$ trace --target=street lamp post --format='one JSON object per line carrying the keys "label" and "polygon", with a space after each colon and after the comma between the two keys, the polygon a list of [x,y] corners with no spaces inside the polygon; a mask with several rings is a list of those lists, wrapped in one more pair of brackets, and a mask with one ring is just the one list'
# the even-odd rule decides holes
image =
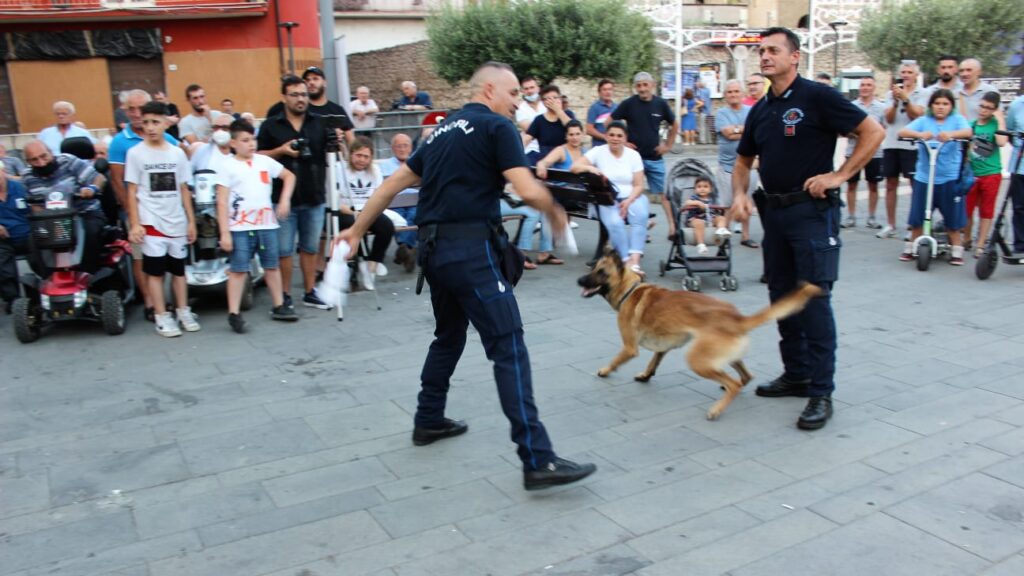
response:
{"label": "street lamp post", "polygon": [[839,82],[838,66],[839,44],[839,34],[838,27],[847,26],[848,22],[844,20],[838,20],[827,23],[832,29],[834,33],[833,60],[833,74],[834,82]]}
{"label": "street lamp post", "polygon": [[295,72],[295,66],[292,33],[292,29],[301,25],[297,22],[293,21],[286,21],[278,24],[278,26],[286,29],[287,35],[289,58],[289,70],[293,75]]}

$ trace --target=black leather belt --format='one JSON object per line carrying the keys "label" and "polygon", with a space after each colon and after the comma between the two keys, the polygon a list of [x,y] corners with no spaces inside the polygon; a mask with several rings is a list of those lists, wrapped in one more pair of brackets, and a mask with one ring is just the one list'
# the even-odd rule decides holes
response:
{"label": "black leather belt", "polygon": [[485,222],[469,222],[467,223],[442,223],[423,225],[418,228],[418,236],[421,241],[431,241],[441,239],[490,239],[494,233],[494,226]]}
{"label": "black leather belt", "polygon": [[838,189],[831,189],[826,192],[826,198],[814,198],[807,190],[801,190],[783,193],[777,193],[765,192],[764,197],[765,207],[773,209],[779,209],[788,207],[806,202],[815,201],[831,204],[838,201]]}

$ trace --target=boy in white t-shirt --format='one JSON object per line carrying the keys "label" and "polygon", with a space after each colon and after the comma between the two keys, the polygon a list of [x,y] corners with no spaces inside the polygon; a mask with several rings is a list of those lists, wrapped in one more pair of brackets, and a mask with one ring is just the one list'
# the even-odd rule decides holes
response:
{"label": "boy in white t-shirt", "polygon": [[[143,268],[149,292],[152,296],[157,334],[168,337],[181,336],[181,327],[190,332],[198,331],[200,326],[188,306],[185,272],[187,248],[196,238],[196,228],[191,199],[187,184],[191,177],[191,168],[185,153],[164,140],[167,110],[163,103],[151,102],[142,106],[144,141],[127,152],[124,178],[128,188],[128,212],[131,242],[142,244]],[[164,276],[168,273],[172,274],[172,287],[176,304],[176,317],[167,311],[164,296]]]}
{"label": "boy in white t-shirt", "polygon": [[[229,311],[228,323],[236,333],[244,333],[246,325],[240,314],[241,297],[253,257],[258,250],[261,264],[265,272],[264,278],[273,302],[272,319],[282,321],[298,321],[295,309],[284,302],[279,260],[278,219],[286,219],[290,212],[290,203],[295,184],[295,175],[269,156],[256,154],[257,142],[254,128],[247,121],[239,120],[230,125],[230,146],[235,152],[234,158],[223,162],[219,165],[217,188],[217,207],[221,249],[230,253],[227,294]],[[273,178],[281,178],[283,186],[276,212],[271,202]]]}

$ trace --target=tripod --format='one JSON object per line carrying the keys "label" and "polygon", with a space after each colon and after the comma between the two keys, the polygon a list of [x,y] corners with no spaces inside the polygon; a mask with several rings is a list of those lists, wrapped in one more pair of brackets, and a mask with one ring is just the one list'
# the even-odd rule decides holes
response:
{"label": "tripod", "polygon": [[[344,141],[339,139],[334,129],[330,127],[328,131],[327,154],[327,169],[328,209],[327,227],[329,243],[341,230],[340,220],[341,197],[352,198],[344,166],[339,160],[344,161],[347,155],[347,146]],[[357,259],[364,253],[368,252],[365,236],[360,242],[360,246],[352,248],[358,250],[353,258]],[[343,298],[339,298],[339,304],[337,308],[337,321],[343,321]],[[378,292],[373,290],[374,297],[377,310],[381,309]],[[330,260],[331,254],[327,254],[326,259]],[[343,291],[347,288],[342,286]]]}

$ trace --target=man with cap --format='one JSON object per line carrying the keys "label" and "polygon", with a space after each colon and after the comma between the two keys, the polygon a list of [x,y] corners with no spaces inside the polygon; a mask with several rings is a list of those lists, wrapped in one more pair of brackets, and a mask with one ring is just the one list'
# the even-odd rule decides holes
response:
{"label": "man with cap", "polygon": [[[670,151],[679,130],[679,124],[669,104],[662,98],[654,94],[655,84],[653,76],[649,72],[641,71],[634,76],[633,81],[636,94],[622,101],[607,119],[606,124],[614,120],[626,120],[628,127],[628,145],[639,153],[642,159],[649,192],[655,201],[660,197],[667,218],[669,237],[675,233],[675,221],[670,203],[664,194],[665,172],[665,163],[662,155]],[[669,125],[668,139],[660,141],[660,127],[663,122]]]}
{"label": "man with cap", "polygon": [[[330,115],[344,116],[341,122],[342,127],[338,131],[339,140],[344,136],[344,142],[351,144],[355,137],[353,124],[345,108],[327,98],[326,89],[327,83],[324,71],[316,66],[310,66],[303,72],[302,77],[307,86],[309,98],[307,112],[321,116]],[[284,113],[284,103],[280,101],[272,105],[266,114],[266,118]]]}
{"label": "man with cap", "polygon": [[467,432],[468,424],[445,417],[445,406],[451,378],[466,343],[469,322],[479,334],[488,358],[492,361],[502,409],[511,424],[511,435],[523,465],[525,490],[533,490],[575,482],[595,472],[594,464],[578,464],[556,456],[533,400],[529,360],[523,336],[522,323],[513,288],[517,275],[506,249],[509,241],[501,227],[500,198],[504,184],[509,181],[526,203],[548,214],[553,230],[565,230],[566,214],[553,200],[547,189],[532,177],[516,127],[512,121],[519,99],[519,82],[509,65],[490,61],[478,68],[470,81],[473,99],[434,131],[415,154],[378,188],[352,226],[341,233],[336,240],[356,247],[368,227],[403,189],[420,184],[417,218],[422,272],[430,286],[436,333],[421,374],[421,387],[412,440],[418,447]]}

